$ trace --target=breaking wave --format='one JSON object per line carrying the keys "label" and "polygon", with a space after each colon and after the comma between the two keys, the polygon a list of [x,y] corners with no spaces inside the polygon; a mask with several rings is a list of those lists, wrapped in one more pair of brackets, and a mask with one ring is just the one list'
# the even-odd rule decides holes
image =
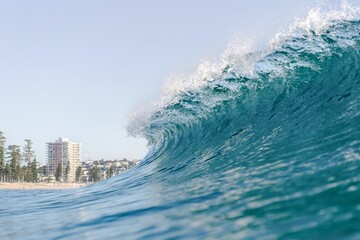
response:
{"label": "breaking wave", "polygon": [[[45,192],[41,201],[30,201],[32,193],[23,193],[22,200],[28,203],[26,207],[18,204],[2,207],[0,213],[1,235],[22,238],[30,236],[41,236],[47,238],[84,238],[120,237],[134,239],[153,238],[157,239],[198,238],[252,239],[345,238],[360,238],[360,60],[360,21],[358,8],[343,4],[342,10],[322,12],[313,9],[306,20],[297,22],[288,33],[277,35],[265,51],[251,51],[247,45],[229,48],[218,63],[201,64],[198,72],[174,89],[167,91],[161,104],[151,114],[133,120],[128,129],[132,135],[146,137],[150,147],[149,152],[137,167],[126,173],[100,183],[78,190],[55,194]],[[28,222],[20,227],[9,223],[23,218]]]}

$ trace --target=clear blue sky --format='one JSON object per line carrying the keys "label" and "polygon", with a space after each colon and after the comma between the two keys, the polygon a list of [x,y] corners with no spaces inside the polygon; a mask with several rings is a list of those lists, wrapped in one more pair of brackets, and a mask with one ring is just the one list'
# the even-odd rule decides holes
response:
{"label": "clear blue sky", "polygon": [[[339,2],[306,0],[292,1],[285,0],[219,1],[192,1],[188,0],[174,1],[142,1],[60,0],[56,1],[38,0],[0,0],[0,131],[4,132],[9,144],[23,145],[25,137],[32,139],[38,160],[45,163],[45,143],[56,139],[61,136],[83,143],[83,155],[91,155],[92,159],[137,158],[143,157],[147,150],[145,140],[127,137],[125,128],[130,114],[140,108],[144,108],[159,98],[165,77],[175,70],[195,68],[204,59],[217,57],[222,53],[233,36],[238,35],[246,37],[258,36],[259,48],[266,46],[270,38],[280,29],[285,29],[297,17],[305,17],[309,9],[320,3]],[[360,1],[348,1],[356,4]]]}

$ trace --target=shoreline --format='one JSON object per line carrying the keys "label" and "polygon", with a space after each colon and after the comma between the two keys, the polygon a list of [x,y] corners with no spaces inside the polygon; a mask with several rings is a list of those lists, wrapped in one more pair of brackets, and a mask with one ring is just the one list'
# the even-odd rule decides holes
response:
{"label": "shoreline", "polygon": [[62,190],[75,189],[83,187],[89,184],[81,183],[0,183],[0,190]]}

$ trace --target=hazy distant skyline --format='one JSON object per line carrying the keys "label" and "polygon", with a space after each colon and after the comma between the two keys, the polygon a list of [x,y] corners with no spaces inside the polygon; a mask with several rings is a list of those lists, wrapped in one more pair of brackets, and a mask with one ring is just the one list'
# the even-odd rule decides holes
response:
{"label": "hazy distant skyline", "polygon": [[195,69],[202,59],[217,58],[225,49],[230,40],[236,35],[247,37],[257,37],[259,48],[266,46],[268,42],[279,29],[285,29],[294,21],[295,17],[305,17],[309,9],[321,3],[338,3],[342,1],[315,1],[311,0],[293,1],[280,0],[276,1],[141,1],[91,1],[87,0],[41,1],[0,1],[0,99],[1,105],[0,128],[7,138],[7,145],[11,144],[24,145],[24,138],[33,140],[38,161],[45,162],[45,143],[54,141],[62,136],[83,144],[83,154],[94,159],[111,159],[118,158],[141,159],[147,151],[145,140],[127,137],[125,128],[130,114],[140,108],[146,108],[150,103],[159,99],[164,79],[174,71]]}

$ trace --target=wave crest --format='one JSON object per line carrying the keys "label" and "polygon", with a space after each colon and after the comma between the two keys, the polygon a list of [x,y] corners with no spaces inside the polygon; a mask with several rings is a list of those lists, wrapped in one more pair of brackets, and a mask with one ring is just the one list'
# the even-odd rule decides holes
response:
{"label": "wave crest", "polygon": [[[273,102],[290,94],[295,89],[299,92],[301,87],[309,87],[309,84],[321,84],[324,79],[318,76],[329,70],[327,62],[339,61],[339,57],[352,51],[358,56],[360,26],[359,21],[359,9],[344,2],[339,10],[322,11],[318,9],[311,10],[305,21],[296,21],[287,34],[279,33],[271,43],[268,49],[260,52],[253,52],[251,41],[240,45],[230,44],[218,63],[205,62],[199,66],[198,70],[195,74],[165,88],[165,92],[161,102],[154,108],[153,112],[137,117],[133,117],[127,131],[132,135],[145,137],[151,145],[157,142],[162,142],[170,137],[174,139],[179,135],[198,127],[206,121],[217,116],[224,116],[235,110],[228,106],[231,102],[238,107],[241,102],[241,108],[248,108],[247,112],[253,112],[252,108],[259,107],[254,102]],[[240,110],[235,117],[240,117]],[[250,118],[246,115],[242,115],[243,118]]]}

